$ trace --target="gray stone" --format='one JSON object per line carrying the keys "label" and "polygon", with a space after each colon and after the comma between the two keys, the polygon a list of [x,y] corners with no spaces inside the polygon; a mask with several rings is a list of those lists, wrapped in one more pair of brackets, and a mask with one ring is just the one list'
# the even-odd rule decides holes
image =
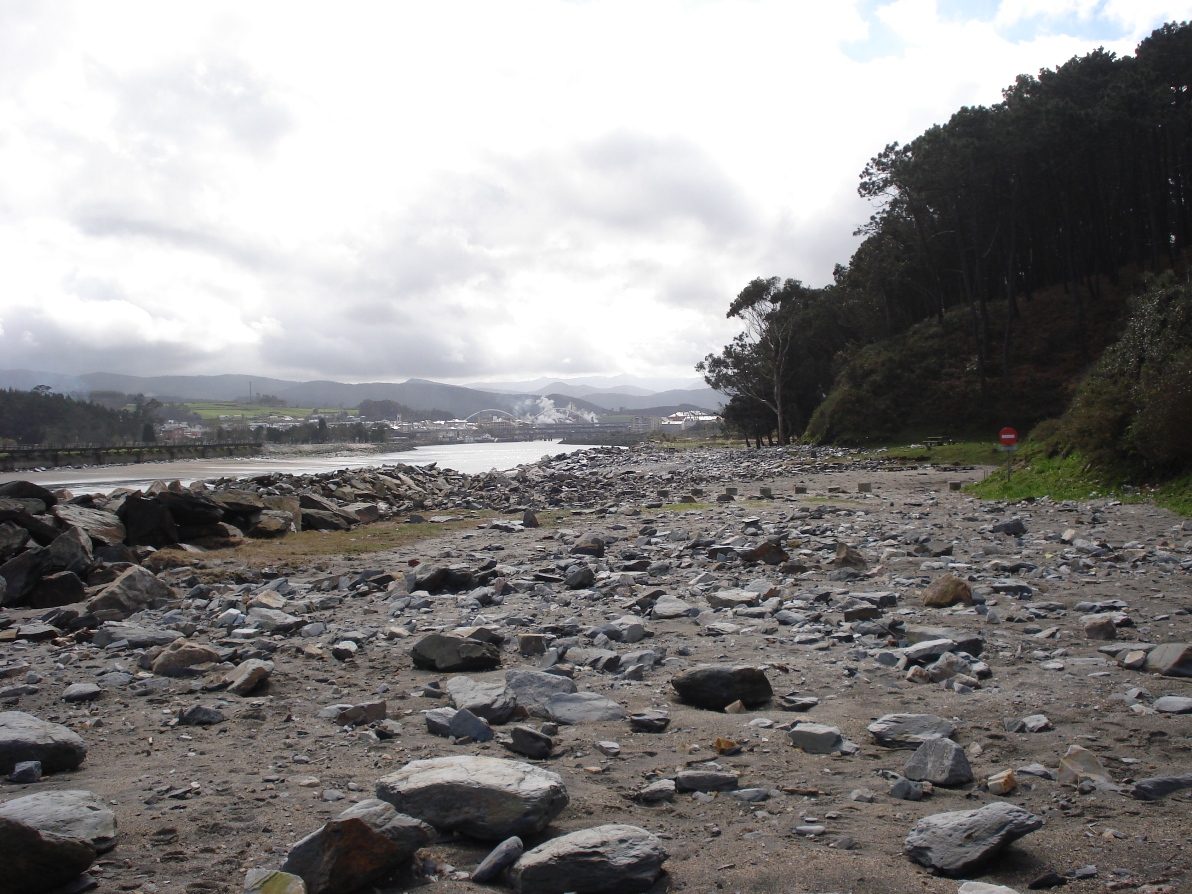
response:
{"label": "gray stone", "polygon": [[94,862],[96,855],[94,847],[84,840],[40,831],[21,822],[0,817],[0,866],[4,866],[4,894],[44,894],[75,879]]}
{"label": "gray stone", "polygon": [[849,753],[855,752],[856,746],[844,738],[839,728],[817,723],[798,723],[789,733],[791,744],[810,754]]}
{"label": "gray stone", "polygon": [[946,786],[964,784],[972,781],[974,777],[969,763],[963,749],[957,744],[949,739],[935,738],[921,744],[905,765],[904,773],[907,778],[917,781],[928,781],[934,784]]}
{"label": "gray stone", "polygon": [[543,706],[547,717],[557,723],[571,725],[588,722],[598,722],[624,719],[625,714],[624,709],[618,703],[592,692],[577,692],[555,696]]}
{"label": "gray stone", "polygon": [[126,528],[115,513],[71,504],[60,504],[52,510],[53,515],[66,524],[83,531],[94,545],[102,547],[112,547],[123,543],[126,536]]}
{"label": "gray stone", "polygon": [[1152,706],[1155,710],[1162,713],[1183,714],[1188,714],[1192,713],[1192,697],[1176,696],[1164,696],[1155,700]]}
{"label": "gray stone", "polygon": [[977,809],[942,813],[924,817],[914,826],[904,842],[904,852],[913,860],[948,876],[958,876],[978,867],[996,855],[1008,844],[1040,828],[1044,824],[1042,819],[1021,808],[1005,802],[996,802]]}
{"label": "gray stone", "polygon": [[249,609],[248,616],[251,625],[274,633],[288,634],[293,632],[305,624],[303,619],[278,609],[259,607]]}
{"label": "gray stone", "polygon": [[503,872],[520,858],[524,852],[524,844],[519,837],[514,836],[502,842],[490,852],[471,874],[471,881],[479,883],[487,883],[497,881]]}
{"label": "gray stone", "polygon": [[445,685],[453,705],[460,710],[466,709],[474,715],[494,724],[504,723],[512,714],[518,703],[515,693],[510,691],[505,684],[478,681],[466,676],[450,678]]}
{"label": "gray stone", "polygon": [[511,737],[510,741],[501,743],[508,749],[516,753],[535,759],[545,759],[550,757],[553,747],[553,738],[531,727],[518,725],[510,730]]}
{"label": "gray stone", "polygon": [[654,604],[650,613],[655,620],[666,620],[692,616],[698,613],[698,609],[681,599],[670,595],[661,595]]}
{"label": "gray stone", "polygon": [[303,880],[297,876],[276,870],[253,868],[246,871],[244,894],[308,894],[308,890]]}
{"label": "gray stone", "polygon": [[84,575],[90,567],[93,559],[91,538],[82,530],[73,527],[53,540],[49,548],[50,567],[56,569],[73,573],[77,575]]}
{"label": "gray stone", "polygon": [[669,714],[655,710],[648,710],[631,714],[628,719],[632,729],[637,732],[660,733],[665,731],[671,720]]}
{"label": "gray stone", "polygon": [[554,696],[577,692],[576,682],[567,677],[535,670],[511,670],[506,672],[506,687],[513,692],[517,704],[524,707],[536,716],[545,716],[545,705]]}
{"label": "gray stone", "polygon": [[720,710],[737,701],[741,701],[745,706],[750,707],[766,703],[772,696],[772,688],[763,670],[753,666],[712,665],[683,671],[672,678],[671,684],[684,703],[711,710]]}
{"label": "gray stone", "polygon": [[1182,643],[1164,643],[1149,652],[1146,659],[1145,671],[1151,673],[1157,673],[1165,676],[1192,677],[1192,644]]}
{"label": "gray stone", "polygon": [[166,645],[183,637],[179,631],[141,627],[136,625],[117,622],[107,622],[97,629],[92,638],[92,645],[102,648],[116,642],[127,641],[131,649],[146,649],[161,645]]}
{"label": "gray stone", "polygon": [[146,569],[140,566],[134,565],[122,573],[116,580],[87,602],[87,609],[89,613],[112,612],[122,619],[144,609],[163,606],[174,597],[173,590]]}
{"label": "gray stone", "polygon": [[377,782],[377,795],[403,812],[428,822],[440,831],[456,831],[485,840],[501,840],[514,835],[532,835],[541,832],[568,804],[569,798],[562,780],[557,774],[527,763],[486,757],[458,756],[414,761]]}
{"label": "gray stone", "polygon": [[421,669],[449,672],[490,670],[500,664],[500,652],[496,646],[473,639],[435,633],[428,635],[413,646],[411,654],[414,665]]}
{"label": "gray stone", "polygon": [[888,792],[889,796],[900,800],[915,801],[921,800],[925,794],[925,788],[922,782],[907,779],[899,776],[891,785]]}
{"label": "gray stone", "polygon": [[203,726],[215,725],[225,722],[225,715],[217,708],[200,705],[193,705],[179,710],[178,721],[180,725]]}
{"label": "gray stone", "polygon": [[67,687],[62,696],[63,701],[70,703],[75,703],[93,701],[101,697],[103,693],[102,687],[94,683],[76,683]]}
{"label": "gray stone", "polygon": [[956,730],[956,724],[936,715],[900,713],[884,715],[867,727],[877,744],[891,748],[917,748],[926,741],[938,738],[950,738]]}
{"label": "gray stone", "polygon": [[1131,793],[1134,799],[1149,801],[1160,800],[1176,792],[1187,789],[1192,788],[1192,773],[1179,776],[1173,776],[1153,777],[1141,780],[1135,783]]}
{"label": "gray stone", "polygon": [[738,777],[735,773],[724,771],[708,769],[690,769],[678,772],[674,777],[675,787],[678,792],[695,792],[730,791],[738,788]]}
{"label": "gray stone", "polygon": [[81,764],[88,751],[83,739],[65,726],[44,721],[24,712],[11,711],[0,713],[0,774],[10,774],[17,763],[25,761],[40,761],[46,774],[75,769]]}
{"label": "gray stone", "polygon": [[431,734],[446,737],[452,736],[451,721],[458,710],[448,706],[429,710],[424,713],[428,730]]}
{"label": "gray stone", "polygon": [[38,782],[42,776],[42,764],[38,761],[23,761],[16,764],[9,776],[9,780],[15,784],[19,784],[24,785]]}
{"label": "gray stone", "polygon": [[117,824],[115,815],[98,795],[83,790],[60,790],[39,792],[0,804],[0,817],[20,822],[43,832],[86,841],[100,854],[115,847],[117,839]]}
{"label": "gray stone", "polygon": [[448,725],[450,735],[456,739],[469,738],[477,742],[486,742],[492,740],[494,736],[492,729],[485,721],[466,708],[460,708],[452,716]]}
{"label": "gray stone", "polygon": [[256,659],[248,659],[240,664],[225,677],[227,691],[243,697],[248,695],[269,678],[275,668],[273,662]]}
{"label": "gray stone", "polygon": [[385,874],[412,857],[419,847],[433,840],[435,833],[431,827],[410,817],[398,814],[391,805],[371,799],[353,806],[315,832],[300,841],[290,851],[281,871],[302,877],[310,894],[349,894]]}
{"label": "gray stone", "polygon": [[575,832],[551,840],[524,854],[508,872],[509,884],[520,894],[600,894],[604,892],[628,894],[647,890],[660,875],[667,855],[661,840],[646,830],[632,825],[610,824]]}

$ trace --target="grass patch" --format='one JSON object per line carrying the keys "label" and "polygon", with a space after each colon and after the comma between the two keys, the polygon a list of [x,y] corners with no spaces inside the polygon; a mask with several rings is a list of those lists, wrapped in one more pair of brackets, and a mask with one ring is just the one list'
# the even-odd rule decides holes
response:
{"label": "grass patch", "polygon": [[[236,560],[252,567],[305,564],[322,559],[335,557],[352,558],[409,547],[420,541],[455,532],[476,530],[478,524],[486,520],[501,517],[500,513],[485,511],[470,511],[457,521],[442,523],[407,523],[394,520],[381,522],[344,531],[307,531],[292,533],[279,540],[249,540],[234,549],[211,554],[222,558]],[[554,527],[571,514],[565,510],[553,510],[536,513],[542,528]],[[455,514],[444,510],[443,515]]]}
{"label": "grass patch", "polygon": [[1005,465],[1005,455],[996,443],[967,441],[945,444],[931,448],[916,445],[910,446],[893,446],[878,450],[869,450],[858,455],[856,459],[885,459],[908,463],[929,463],[947,465]]}
{"label": "grass patch", "polygon": [[[319,410],[318,408],[274,407],[264,405],[229,401],[188,401],[185,405],[205,420],[216,420],[221,416],[240,416],[249,419],[274,415],[287,416],[302,419]],[[359,412],[354,409],[344,411],[350,415],[355,415]]]}
{"label": "grass patch", "polygon": [[1111,481],[1097,472],[1085,457],[1077,453],[1064,457],[1049,457],[1041,450],[1029,450],[1016,456],[1011,478],[1007,482],[1004,470],[999,470],[984,481],[967,486],[965,490],[982,499],[999,500],[1012,502],[1046,496],[1054,500],[1087,500],[1091,498],[1109,498],[1133,503],[1148,501],[1183,516],[1192,516],[1192,475],[1156,486],[1133,487]]}

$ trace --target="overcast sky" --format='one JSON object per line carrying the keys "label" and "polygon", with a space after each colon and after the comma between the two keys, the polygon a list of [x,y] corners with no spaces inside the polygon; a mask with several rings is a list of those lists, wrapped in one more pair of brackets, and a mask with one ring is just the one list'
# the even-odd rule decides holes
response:
{"label": "overcast sky", "polygon": [[473,381],[615,373],[694,377],[693,363],[731,338],[727,304],[752,277],[778,275],[822,286],[856,246],[851,233],[871,212],[854,191],[862,165],[890,141],[907,141],[965,104],[993,104],[1017,74],[1054,66],[1102,45],[1124,55],[1163,21],[1192,18],[1192,0],[499,0],[344,2],[61,2],[0,0],[0,368],[149,375],[233,372],[304,379]]}

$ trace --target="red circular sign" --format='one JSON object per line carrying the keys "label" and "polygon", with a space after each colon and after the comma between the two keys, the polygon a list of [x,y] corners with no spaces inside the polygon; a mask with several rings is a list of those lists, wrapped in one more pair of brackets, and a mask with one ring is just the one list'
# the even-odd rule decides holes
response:
{"label": "red circular sign", "polygon": [[1009,446],[1016,444],[1018,441],[1018,434],[1016,430],[1007,426],[1001,430],[999,434],[999,439],[1002,444]]}

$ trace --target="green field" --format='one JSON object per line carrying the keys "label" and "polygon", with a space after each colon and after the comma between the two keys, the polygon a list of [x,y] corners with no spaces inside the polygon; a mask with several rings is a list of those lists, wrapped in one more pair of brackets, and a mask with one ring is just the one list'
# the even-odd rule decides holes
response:
{"label": "green field", "polygon": [[[272,407],[256,404],[227,401],[187,401],[186,406],[206,420],[217,420],[221,415],[234,416],[242,416],[248,421],[273,415],[288,415],[300,420],[321,408]],[[344,411],[350,415],[357,415],[358,411],[354,409]],[[337,412],[337,409],[326,408],[327,413]]]}

